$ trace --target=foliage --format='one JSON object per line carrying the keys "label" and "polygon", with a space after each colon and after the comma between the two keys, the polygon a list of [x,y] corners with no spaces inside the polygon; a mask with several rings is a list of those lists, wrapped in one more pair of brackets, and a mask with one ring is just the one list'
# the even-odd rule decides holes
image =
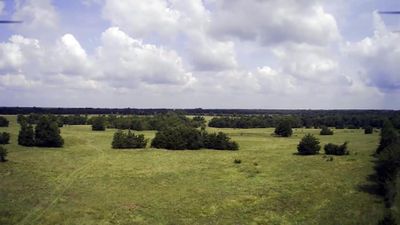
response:
{"label": "foliage", "polygon": [[0,144],[9,144],[10,138],[10,134],[6,132],[0,132]]}
{"label": "foliage", "polygon": [[387,147],[379,154],[378,159],[376,163],[375,170],[376,171],[378,184],[382,193],[383,193],[385,200],[388,205],[392,205],[397,193],[396,192],[396,180],[400,170],[400,141],[394,143]]}
{"label": "foliage", "polygon": [[318,154],[320,150],[321,146],[319,145],[320,143],[318,139],[311,134],[308,134],[304,136],[298,145],[297,150],[298,148],[298,153],[301,155],[309,155]]}
{"label": "foliage", "polygon": [[397,224],[395,218],[394,218],[392,213],[390,213],[384,217],[381,221],[379,221],[378,225],[395,225]]}
{"label": "foliage", "polygon": [[292,130],[292,126],[290,120],[284,119],[278,123],[278,124],[275,129],[275,134],[279,136],[285,137],[289,137],[292,136],[293,131]]}
{"label": "foliage", "polygon": [[387,147],[398,140],[399,139],[398,134],[396,130],[390,121],[386,120],[384,123],[384,125],[381,131],[381,136],[380,143],[376,151],[377,155],[378,154],[384,150]]}
{"label": "foliage", "polygon": [[123,130],[119,130],[114,133],[112,144],[113,149],[130,149],[141,148],[145,148],[147,144],[147,141],[142,134],[138,135],[136,135],[129,130],[127,134],[122,131]]}
{"label": "foliage", "polygon": [[152,141],[151,146],[156,148],[160,148],[174,150],[197,150],[203,148],[213,149],[220,150],[238,150],[239,147],[237,143],[230,141],[230,138],[225,134],[221,132],[217,134],[209,134],[205,131],[201,132],[195,128],[184,126],[180,126],[160,130],[162,131],[157,132],[155,137]]}
{"label": "foliage", "polygon": [[27,124],[26,122],[22,122],[21,124],[21,128],[19,132],[18,139],[18,144],[24,146],[30,147],[35,145],[35,141],[34,139],[35,137],[33,128],[31,124]]}
{"label": "foliage", "polygon": [[0,162],[5,162],[7,161],[6,157],[7,157],[8,152],[6,148],[2,146],[0,146]]}
{"label": "foliage", "polygon": [[200,149],[203,145],[202,137],[201,133],[197,129],[189,127],[183,126],[179,126],[177,127],[173,127],[164,129],[156,133],[155,137],[152,141],[151,146],[156,148],[160,148],[174,150],[182,150],[186,149],[191,150],[195,150]]}
{"label": "foliage", "polygon": [[333,135],[333,130],[332,130],[325,126],[323,126],[320,132],[320,135]]}
{"label": "foliage", "polygon": [[60,130],[57,123],[53,121],[48,117],[41,117],[37,124],[35,128],[35,145],[41,147],[62,147],[64,143],[64,141],[60,134]]}
{"label": "foliage", "polygon": [[373,127],[371,126],[366,126],[364,129],[364,134],[372,134],[373,132]]}
{"label": "foliage", "polygon": [[347,150],[347,146],[348,142],[343,143],[345,144],[339,145],[333,144],[331,143],[327,144],[324,146],[325,154],[330,155],[348,155],[350,154],[348,148]]}
{"label": "foliage", "polygon": [[225,133],[221,132],[208,134],[208,133],[203,132],[204,147],[208,149],[225,150],[238,150],[239,148],[238,144],[235,142],[230,141],[230,139]]}
{"label": "foliage", "polygon": [[8,127],[9,125],[9,121],[7,120],[8,119],[2,116],[0,116],[0,127]]}
{"label": "foliage", "polygon": [[95,131],[105,131],[106,127],[105,123],[106,121],[104,116],[100,116],[96,117],[93,117],[92,120],[92,130]]}

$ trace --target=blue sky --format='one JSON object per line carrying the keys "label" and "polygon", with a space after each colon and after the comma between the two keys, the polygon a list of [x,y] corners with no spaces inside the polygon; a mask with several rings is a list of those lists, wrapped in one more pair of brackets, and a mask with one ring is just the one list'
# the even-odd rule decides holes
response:
{"label": "blue sky", "polygon": [[10,106],[95,107],[166,107],[171,108],[192,107],[215,108],[271,108],[340,109],[353,108],[400,109],[400,33],[391,32],[400,29],[400,16],[376,14],[380,10],[400,10],[400,2],[393,0],[340,0],[334,1],[312,0],[233,0],[126,0],[120,1],[102,0],[69,1],[43,0],[8,0],[0,2],[0,19],[24,20],[24,24],[0,25],[0,105]]}

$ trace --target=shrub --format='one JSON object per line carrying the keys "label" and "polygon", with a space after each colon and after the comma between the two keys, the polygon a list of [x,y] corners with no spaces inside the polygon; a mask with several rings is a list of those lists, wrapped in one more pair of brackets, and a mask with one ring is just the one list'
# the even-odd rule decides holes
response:
{"label": "shrub", "polygon": [[7,160],[6,158],[8,153],[6,148],[2,146],[0,146],[0,162],[6,162]]}
{"label": "shrub", "polygon": [[323,126],[320,132],[320,135],[333,135],[333,131],[327,127],[325,126]]}
{"label": "shrub", "polygon": [[180,127],[175,127],[164,129],[156,133],[155,137],[152,141],[151,146],[157,148],[161,148],[175,150],[182,150],[186,149],[191,150],[197,150],[203,148],[213,149],[220,150],[238,150],[239,146],[236,142],[230,141],[230,138],[225,134],[221,132],[214,134],[209,134],[205,131],[201,132],[193,127],[179,126]]}
{"label": "shrub", "polygon": [[377,155],[387,147],[398,140],[398,134],[396,130],[393,126],[391,122],[387,120],[387,121],[384,122],[384,125],[381,131],[381,136],[380,143],[376,151]]}
{"label": "shrub", "polygon": [[204,143],[204,147],[209,149],[224,150],[238,150],[238,148],[239,148],[237,143],[233,141],[230,141],[230,139],[225,133],[221,132],[217,133],[218,134],[213,133],[211,134],[203,133]]}
{"label": "shrub", "polygon": [[114,135],[112,145],[113,148],[118,149],[130,149],[141,148],[145,148],[147,144],[147,141],[142,134],[138,135],[136,135],[129,130],[127,134],[125,134],[122,130],[118,130]]}
{"label": "shrub", "polygon": [[318,154],[320,150],[321,146],[319,145],[320,143],[318,139],[316,138],[311,134],[308,134],[304,136],[298,145],[297,150],[298,148],[298,153],[301,155],[309,155]]}
{"label": "shrub", "polygon": [[21,128],[19,132],[18,139],[18,144],[24,146],[30,147],[35,145],[34,137],[34,133],[32,125],[22,122],[21,124]]}
{"label": "shrub", "polygon": [[364,128],[364,134],[372,134],[373,132],[373,127],[369,126],[368,126]]}
{"label": "shrub", "polygon": [[234,162],[236,164],[241,164],[242,161],[239,159],[235,159]]}
{"label": "shrub", "polygon": [[6,132],[2,132],[1,134],[0,132],[0,144],[9,144],[10,138],[10,134]]}
{"label": "shrub", "polygon": [[348,142],[343,143],[345,144],[339,145],[338,145],[330,143],[324,146],[325,154],[330,155],[349,155],[349,150],[348,152],[347,146]]}
{"label": "shrub", "polygon": [[0,117],[0,127],[8,127],[9,126],[9,122],[5,117],[1,116]]}
{"label": "shrub", "polygon": [[41,147],[62,147],[64,143],[64,141],[60,134],[60,130],[57,123],[55,121],[51,121],[48,117],[45,116],[40,118],[35,128],[35,145]]}
{"label": "shrub", "polygon": [[166,128],[162,130],[157,132],[155,137],[152,141],[151,146],[156,148],[160,148],[174,150],[182,150],[186,149],[191,150],[197,150],[203,147],[202,135],[197,129],[190,127],[183,126],[174,127]]}
{"label": "shrub", "polygon": [[292,134],[293,133],[291,124],[290,120],[286,119],[282,119],[278,124],[275,129],[275,134],[279,136],[286,137],[290,137]]}
{"label": "shrub", "polygon": [[105,131],[106,127],[105,122],[105,118],[101,116],[97,117],[94,117],[92,120],[92,130],[95,131]]}

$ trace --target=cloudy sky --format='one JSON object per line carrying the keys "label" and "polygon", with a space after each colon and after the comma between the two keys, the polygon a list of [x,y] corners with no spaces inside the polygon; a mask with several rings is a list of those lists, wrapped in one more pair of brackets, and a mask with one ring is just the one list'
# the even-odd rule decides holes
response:
{"label": "cloudy sky", "polygon": [[400,109],[400,32],[400,16],[378,15],[377,10],[400,10],[400,1],[396,0],[153,0],[83,0],[79,1],[49,0],[0,0],[0,19],[24,20],[22,24],[0,24],[0,106],[98,107],[113,107],[222,108],[345,109],[349,108]]}

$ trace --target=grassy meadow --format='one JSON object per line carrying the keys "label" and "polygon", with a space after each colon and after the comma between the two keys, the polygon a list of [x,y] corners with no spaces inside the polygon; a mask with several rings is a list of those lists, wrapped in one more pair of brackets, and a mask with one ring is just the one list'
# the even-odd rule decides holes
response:
{"label": "grassy meadow", "polygon": [[[62,149],[42,148],[28,148],[17,145],[18,127],[15,116],[7,116],[10,121],[10,127],[0,129],[11,133],[11,144],[6,146],[9,152],[7,163],[0,164],[0,224],[32,225],[77,224],[129,224],[174,225],[221,224],[234,225],[247,224],[251,225],[264,224],[346,225],[351,224],[375,225],[382,216],[384,208],[381,198],[364,191],[369,184],[367,178],[373,171],[372,154],[376,148],[379,138],[377,131],[371,135],[365,135],[362,130],[335,130],[334,136],[320,136],[317,129],[295,129],[293,137],[287,138],[272,137],[273,129],[206,129],[211,132],[222,130],[240,144],[240,150],[235,152],[210,150],[190,151],[170,151],[147,148],[142,150],[117,150],[111,149],[112,136],[115,131],[110,129],[104,132],[92,132],[90,126],[64,126],[61,133],[66,143]],[[312,156],[295,156],[297,143],[307,133],[313,133],[320,139],[322,146],[330,142],[338,144],[348,141],[351,154],[347,156],[334,156],[332,161],[323,154]],[[155,131],[140,132],[150,139],[154,137]],[[243,163],[235,164],[234,159],[240,159]]]}

